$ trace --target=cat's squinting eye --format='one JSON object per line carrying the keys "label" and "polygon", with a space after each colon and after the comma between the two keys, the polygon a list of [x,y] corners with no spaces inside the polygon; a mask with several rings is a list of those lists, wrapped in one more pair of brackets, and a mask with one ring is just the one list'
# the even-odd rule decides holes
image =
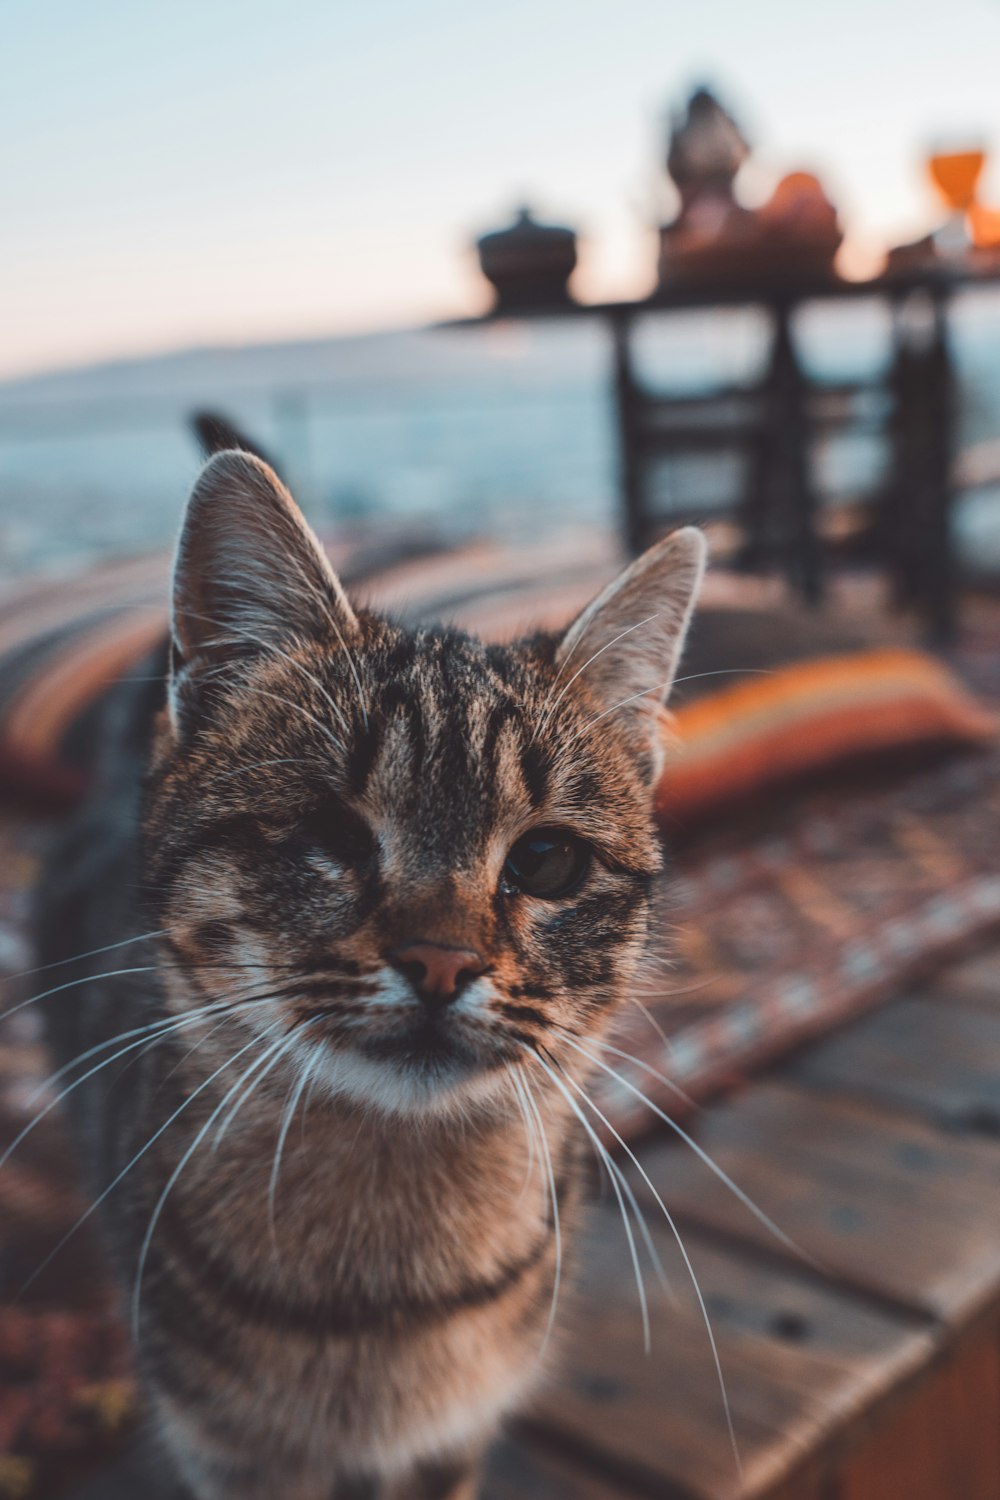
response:
{"label": "cat's squinting eye", "polygon": [[373,856],[375,844],[373,836],[362,818],[355,813],[336,797],[327,797],[316,806],[304,821],[302,831],[308,842],[338,863],[351,867],[363,865]]}
{"label": "cat's squinting eye", "polygon": [[511,847],[504,865],[502,879],[505,889],[544,899],[557,899],[568,894],[579,885],[591,864],[591,849],[585,842],[565,830],[540,828],[523,836]]}

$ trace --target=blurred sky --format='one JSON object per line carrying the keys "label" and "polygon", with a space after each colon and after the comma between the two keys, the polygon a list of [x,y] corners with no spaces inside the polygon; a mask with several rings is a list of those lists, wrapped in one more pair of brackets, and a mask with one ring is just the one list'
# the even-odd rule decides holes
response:
{"label": "blurred sky", "polygon": [[[775,173],[801,165],[819,170],[849,224],[859,265],[878,244],[926,229],[934,203],[921,169],[921,150],[935,137],[981,137],[1000,148],[1000,0],[571,0],[229,0],[2,0],[0,59],[0,376],[183,345],[320,335],[479,310],[484,297],[465,244],[524,197],[548,216],[578,224],[587,236],[578,289],[591,298],[643,293],[649,284],[654,246],[644,229],[666,206],[660,167],[665,107],[701,79],[715,82],[754,140],[760,161],[745,191],[762,193]],[[1000,199],[1000,173],[986,182]]]}

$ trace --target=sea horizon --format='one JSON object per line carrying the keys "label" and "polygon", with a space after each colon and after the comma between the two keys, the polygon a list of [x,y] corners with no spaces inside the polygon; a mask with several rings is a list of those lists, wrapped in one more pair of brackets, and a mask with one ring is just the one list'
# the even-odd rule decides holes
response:
{"label": "sea horizon", "polygon": [[[576,522],[611,527],[617,523],[617,459],[609,331],[599,316],[411,327],[232,345],[207,344],[65,368],[0,382],[0,554],[5,574],[63,573],[103,557],[168,546],[201,458],[189,424],[193,411],[209,409],[227,417],[275,457],[311,519],[327,529],[360,522],[373,528],[420,523],[448,540],[476,533],[519,542]],[[637,360],[645,382],[662,391],[695,392],[754,380],[766,352],[766,326],[756,308],[651,318],[637,340]],[[804,366],[815,377],[834,381],[875,376],[891,355],[886,310],[874,300],[836,308],[806,307],[796,329]],[[1000,299],[976,292],[958,299],[953,323],[962,394],[961,445],[1000,438]],[[871,444],[851,439],[816,455],[820,482],[835,492],[871,483],[880,460]],[[710,515],[718,500],[719,474],[692,471],[685,479]],[[986,515],[985,540],[1000,553],[1000,501],[994,496],[972,501]]]}

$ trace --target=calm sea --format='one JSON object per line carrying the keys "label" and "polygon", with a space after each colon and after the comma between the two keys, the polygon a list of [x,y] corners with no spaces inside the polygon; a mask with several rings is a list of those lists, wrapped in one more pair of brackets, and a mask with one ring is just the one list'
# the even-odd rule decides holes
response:
{"label": "calm sea", "polygon": [[[291,344],[203,350],[68,372],[0,386],[0,560],[7,575],[40,568],[59,574],[97,557],[169,544],[199,460],[187,417],[200,406],[224,413],[260,440],[282,465],[312,519],[326,526],[363,520],[381,529],[420,523],[449,536],[476,533],[524,539],[575,520],[611,524],[615,517],[616,458],[610,389],[610,350],[602,324],[583,321],[401,332]],[[752,378],[764,358],[764,331],[757,313],[741,309],[731,313],[648,319],[638,343],[640,368],[648,382],[664,390],[692,391]],[[1000,439],[1000,299],[980,293],[962,298],[953,323],[963,391],[963,442]],[[832,380],[875,374],[888,358],[889,329],[877,304],[806,309],[797,331],[807,368]],[[818,455],[823,479],[834,490],[865,483],[878,469],[877,446],[854,442]],[[971,497],[961,528],[1000,562],[1000,494],[990,491]],[[688,475],[710,512],[719,474]]]}

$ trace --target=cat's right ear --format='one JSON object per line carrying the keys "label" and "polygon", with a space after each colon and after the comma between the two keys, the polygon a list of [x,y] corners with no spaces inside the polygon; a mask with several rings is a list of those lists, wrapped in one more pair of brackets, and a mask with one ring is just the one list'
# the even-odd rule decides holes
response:
{"label": "cat's right ear", "polygon": [[590,717],[593,724],[613,714],[635,741],[654,779],[662,758],[661,706],[667,699],[675,677],[706,564],[707,546],[703,533],[690,525],[665,536],[627,566],[573,622],[557,647],[555,662],[567,693],[579,681],[598,711]]}
{"label": "cat's right ear", "polygon": [[203,689],[230,667],[269,651],[287,651],[288,644],[305,639],[334,639],[345,645],[359,634],[358,622],[324,551],[286,488],[266,463],[245,451],[229,450],[217,454],[203,467],[188,503],[175,558],[171,613],[170,717],[176,731],[204,709]]}

